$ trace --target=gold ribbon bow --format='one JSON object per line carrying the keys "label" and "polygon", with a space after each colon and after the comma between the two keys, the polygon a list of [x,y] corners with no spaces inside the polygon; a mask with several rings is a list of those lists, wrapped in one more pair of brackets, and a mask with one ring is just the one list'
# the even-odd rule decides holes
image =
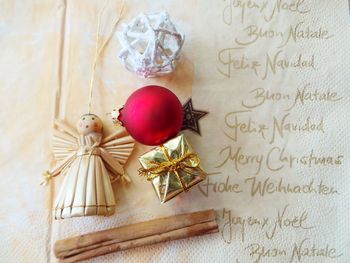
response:
{"label": "gold ribbon bow", "polygon": [[200,163],[200,157],[195,153],[187,153],[180,157],[176,159],[171,159],[165,147],[162,145],[160,146],[167,160],[163,162],[151,161],[149,163],[155,166],[148,168],[141,168],[137,171],[139,171],[139,175],[147,177],[147,180],[150,181],[166,172],[170,171],[174,172],[178,179],[180,183],[183,190],[187,190],[187,188],[181,177],[178,172],[179,169],[194,168],[198,167]]}

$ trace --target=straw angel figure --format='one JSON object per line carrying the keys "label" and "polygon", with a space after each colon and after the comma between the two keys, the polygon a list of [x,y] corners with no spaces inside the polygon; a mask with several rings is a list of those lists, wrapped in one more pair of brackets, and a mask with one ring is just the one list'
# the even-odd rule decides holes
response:
{"label": "straw angel figure", "polygon": [[134,140],[121,129],[103,139],[102,130],[102,123],[99,117],[93,114],[86,114],[81,117],[77,123],[77,131],[61,121],[55,121],[56,128],[53,137],[53,151],[57,164],[50,170],[44,174],[45,178],[43,184],[47,184],[49,180],[58,175],[65,175],[64,180],[56,200],[54,213],[56,219],[61,219],[73,217],[98,215],[107,216],[112,215],[115,211],[115,199],[112,186],[112,182],[121,179],[129,180],[123,167],[134,147]]}

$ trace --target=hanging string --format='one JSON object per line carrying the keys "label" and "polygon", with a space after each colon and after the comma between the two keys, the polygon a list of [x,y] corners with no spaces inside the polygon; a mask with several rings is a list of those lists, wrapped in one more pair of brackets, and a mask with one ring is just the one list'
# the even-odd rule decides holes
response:
{"label": "hanging string", "polygon": [[125,4],[124,0],[122,0],[122,6],[118,16],[112,27],[112,28],[106,39],[102,44],[100,48],[98,48],[99,46],[100,38],[101,18],[109,2],[109,0],[107,0],[98,15],[98,22],[96,36],[96,40],[95,53],[94,60],[92,66],[91,78],[90,83],[90,87],[88,105],[88,111],[89,115],[91,113],[92,105],[93,90],[94,86],[96,70],[97,62],[108,43],[112,37],[115,30],[121,18],[124,8],[124,4]]}

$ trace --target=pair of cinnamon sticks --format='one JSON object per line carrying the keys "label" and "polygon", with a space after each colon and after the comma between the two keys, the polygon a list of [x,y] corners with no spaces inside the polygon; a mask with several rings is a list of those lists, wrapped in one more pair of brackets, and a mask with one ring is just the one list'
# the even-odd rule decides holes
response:
{"label": "pair of cinnamon sticks", "polygon": [[110,253],[152,244],[206,234],[215,233],[219,231],[214,210],[208,210],[204,211],[178,215],[134,224],[106,230],[57,241],[54,246],[54,250],[55,256],[65,263],[72,262],[76,262],[88,259]]}

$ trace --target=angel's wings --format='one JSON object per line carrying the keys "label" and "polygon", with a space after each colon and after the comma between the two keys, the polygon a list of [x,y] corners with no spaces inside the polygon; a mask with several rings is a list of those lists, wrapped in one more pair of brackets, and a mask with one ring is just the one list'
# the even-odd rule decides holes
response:
{"label": "angel's wings", "polygon": [[102,139],[100,146],[100,147],[104,148],[107,152],[123,166],[127,161],[134,147],[134,139],[130,136],[127,133],[125,129],[119,129],[110,135]]}
{"label": "angel's wings", "polygon": [[73,153],[77,151],[78,149],[78,140],[79,136],[77,132],[72,128],[60,120],[56,120],[55,122],[55,126],[56,126],[53,133],[53,137],[52,144],[54,156],[56,161],[61,161],[65,159]]}

